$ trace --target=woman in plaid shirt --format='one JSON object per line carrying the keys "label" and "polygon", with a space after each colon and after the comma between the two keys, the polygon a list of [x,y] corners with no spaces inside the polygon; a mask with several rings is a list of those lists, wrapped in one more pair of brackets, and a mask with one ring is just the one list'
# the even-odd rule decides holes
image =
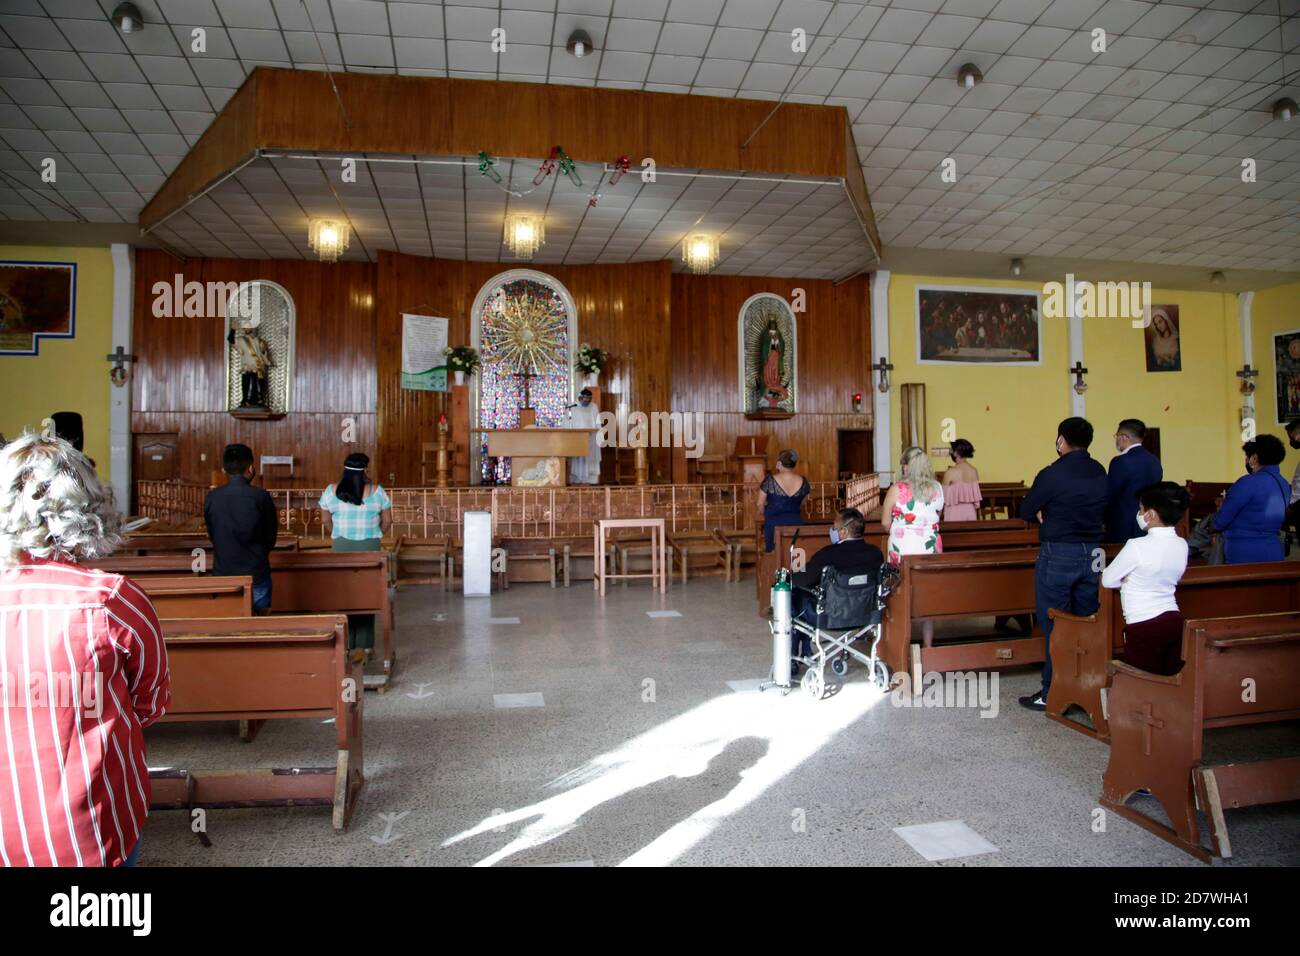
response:
{"label": "woman in plaid shirt", "polygon": [[[366,474],[370,458],[362,453],[353,453],[346,458],[342,476],[336,485],[327,486],[319,500],[325,531],[332,536],[332,551],[381,551],[383,536],[390,530],[392,523],[391,502],[382,486],[371,482]],[[351,647],[372,650],[374,641],[374,615],[348,615]]]}

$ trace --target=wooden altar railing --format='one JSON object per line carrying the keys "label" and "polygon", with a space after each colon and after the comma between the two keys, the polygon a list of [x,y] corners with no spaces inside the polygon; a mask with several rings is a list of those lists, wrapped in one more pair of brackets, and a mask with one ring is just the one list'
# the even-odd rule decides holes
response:
{"label": "wooden altar railing", "polygon": [[194,518],[202,518],[204,501],[209,488],[201,484],[176,481],[138,481],[136,485],[137,515],[153,518],[158,525],[177,526],[184,524]]}
{"label": "wooden altar railing", "polygon": [[[668,532],[751,529],[755,526],[758,485],[729,483],[545,488],[486,487],[386,489],[393,504],[394,534],[422,538],[458,534],[466,511],[491,512],[495,534],[521,538],[550,538],[590,534],[592,521],[607,517],[663,517]],[[180,525],[202,516],[203,499],[208,489],[196,484],[139,481],[136,486],[140,512],[163,524]],[[862,475],[842,481],[813,482],[803,511],[808,521],[829,521],[847,501],[867,512],[879,504],[879,483],[877,475]],[[276,503],[285,532],[309,537],[322,535],[318,490],[268,489]]]}

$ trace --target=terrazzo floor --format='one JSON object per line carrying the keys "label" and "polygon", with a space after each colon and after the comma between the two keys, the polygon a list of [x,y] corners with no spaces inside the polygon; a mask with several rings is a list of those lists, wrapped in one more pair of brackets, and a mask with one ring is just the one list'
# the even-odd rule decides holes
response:
{"label": "terrazzo floor", "polygon": [[[365,785],[349,831],[335,833],[328,808],[208,810],[209,848],[200,844],[184,811],[155,811],[145,828],[141,866],[241,865],[280,866],[636,865],[1203,866],[1194,859],[1115,814],[1100,813],[1099,794],[1108,748],[1019,707],[1015,698],[1037,688],[1037,668],[1003,670],[988,717],[977,707],[902,708],[870,686],[856,663],[838,692],[818,703],[803,693],[758,692],[751,687],[770,668],[770,635],[755,613],[754,582],[698,578],[661,596],[640,583],[612,587],[603,600],[583,581],[569,589],[521,584],[487,598],[466,598],[430,587],[403,588],[397,598],[399,667],[390,691],[365,695]],[[252,744],[240,743],[234,722],[159,724],[148,732],[150,765],[196,769],[332,765],[334,732],[316,720],[270,721]],[[1215,865],[1300,865],[1300,803],[1228,812],[1235,858]],[[1300,723],[1213,732],[1206,752],[1239,758],[1300,751]]]}

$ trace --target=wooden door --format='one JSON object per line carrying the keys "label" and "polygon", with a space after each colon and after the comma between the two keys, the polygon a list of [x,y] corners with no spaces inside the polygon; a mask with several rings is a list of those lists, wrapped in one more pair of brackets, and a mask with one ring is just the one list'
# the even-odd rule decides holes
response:
{"label": "wooden door", "polygon": [[177,480],[180,474],[179,463],[179,437],[177,433],[145,433],[134,435],[133,476],[131,495],[131,514],[136,513],[135,482]]}
{"label": "wooden door", "polygon": [[1161,456],[1160,433],[1160,427],[1148,427],[1145,432],[1145,435],[1142,443],[1145,449],[1153,455],[1159,460]]}
{"label": "wooden door", "polygon": [[873,434],[871,430],[860,430],[840,429],[838,433],[839,454],[838,473],[841,477],[852,474],[866,474],[874,471]]}

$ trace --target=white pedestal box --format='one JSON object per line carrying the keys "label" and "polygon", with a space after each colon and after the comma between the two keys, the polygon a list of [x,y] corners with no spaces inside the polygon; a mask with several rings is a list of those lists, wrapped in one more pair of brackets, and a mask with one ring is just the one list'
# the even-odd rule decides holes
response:
{"label": "white pedestal box", "polygon": [[491,592],[492,521],[490,512],[468,512],[464,512],[463,536],[464,545],[463,582],[463,592],[465,596],[488,596]]}

